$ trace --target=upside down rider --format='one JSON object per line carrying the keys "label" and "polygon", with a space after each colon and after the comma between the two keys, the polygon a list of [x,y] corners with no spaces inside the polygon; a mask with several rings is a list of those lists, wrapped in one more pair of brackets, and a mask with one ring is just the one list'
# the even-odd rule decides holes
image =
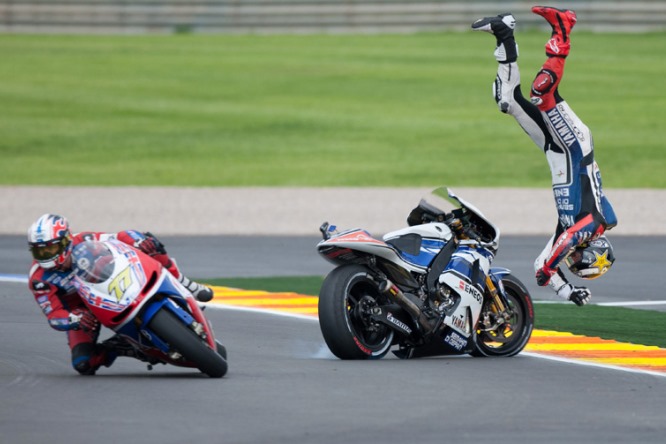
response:
{"label": "upside down rider", "polygon": [[592,295],[588,288],[570,285],[560,267],[563,262],[575,275],[585,279],[594,279],[606,273],[615,260],[612,247],[604,233],[618,223],[611,204],[603,193],[600,171],[594,159],[593,140],[589,129],[574,112],[558,91],[571,45],[570,34],[577,20],[575,11],[539,6],[534,6],[532,12],[543,17],[552,26],[552,34],[545,46],[547,58],[532,83],[529,100],[523,96],[520,86],[520,74],[517,62],[518,46],[514,38],[515,18],[509,13],[479,19],[472,24],[472,30],[492,33],[496,39],[495,59],[499,62],[494,88],[495,100],[501,112],[512,115],[537,146],[545,152],[552,176],[552,185],[558,217],[555,233],[535,262],[536,281],[539,286],[549,285],[560,297],[581,306],[588,303]]}

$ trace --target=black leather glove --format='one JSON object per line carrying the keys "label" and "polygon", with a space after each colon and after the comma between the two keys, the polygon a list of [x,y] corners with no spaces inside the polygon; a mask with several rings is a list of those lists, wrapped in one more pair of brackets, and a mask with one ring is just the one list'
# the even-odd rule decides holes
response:
{"label": "black leather glove", "polygon": [[167,254],[164,246],[155,236],[148,232],[144,233],[145,238],[135,244],[135,247],[142,251],[150,256],[153,256],[163,254]]}

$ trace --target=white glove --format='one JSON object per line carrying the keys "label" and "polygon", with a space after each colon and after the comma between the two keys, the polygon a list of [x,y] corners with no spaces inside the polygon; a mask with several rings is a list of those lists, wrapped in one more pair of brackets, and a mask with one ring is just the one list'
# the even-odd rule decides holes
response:
{"label": "white glove", "polygon": [[590,301],[591,297],[591,293],[588,288],[582,287],[575,287],[568,283],[560,287],[557,291],[557,295],[565,300],[569,300],[573,302],[578,306],[582,306],[586,304]]}

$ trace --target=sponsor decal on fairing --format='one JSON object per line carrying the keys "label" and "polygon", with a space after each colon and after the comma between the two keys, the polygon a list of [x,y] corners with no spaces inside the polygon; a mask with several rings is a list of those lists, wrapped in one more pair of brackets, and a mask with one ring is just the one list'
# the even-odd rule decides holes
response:
{"label": "sponsor decal on fairing", "polygon": [[451,325],[462,331],[467,331],[466,326],[465,320],[461,317],[452,317],[451,320]]}
{"label": "sponsor decal on fairing", "polygon": [[482,303],[483,299],[481,292],[472,285],[467,283],[462,280],[460,280],[458,285],[459,289],[470,295],[475,298],[477,302]]}
{"label": "sponsor decal on fairing", "polygon": [[450,331],[444,338],[444,342],[458,351],[461,351],[467,346],[468,340],[460,335],[454,331]]}
{"label": "sponsor decal on fairing", "polygon": [[385,243],[374,238],[366,231],[356,231],[346,234],[345,234],[329,239],[326,243],[350,242],[373,243],[378,244],[385,245]]}

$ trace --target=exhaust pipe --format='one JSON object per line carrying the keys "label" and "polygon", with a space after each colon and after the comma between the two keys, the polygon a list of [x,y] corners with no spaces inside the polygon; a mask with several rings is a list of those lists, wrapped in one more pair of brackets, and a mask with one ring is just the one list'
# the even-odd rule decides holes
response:
{"label": "exhaust pipe", "polygon": [[420,308],[408,298],[405,295],[397,286],[387,279],[379,283],[379,291],[384,294],[386,294],[393,300],[410,314],[413,318],[417,320],[424,333],[426,333],[430,331],[432,327]]}

